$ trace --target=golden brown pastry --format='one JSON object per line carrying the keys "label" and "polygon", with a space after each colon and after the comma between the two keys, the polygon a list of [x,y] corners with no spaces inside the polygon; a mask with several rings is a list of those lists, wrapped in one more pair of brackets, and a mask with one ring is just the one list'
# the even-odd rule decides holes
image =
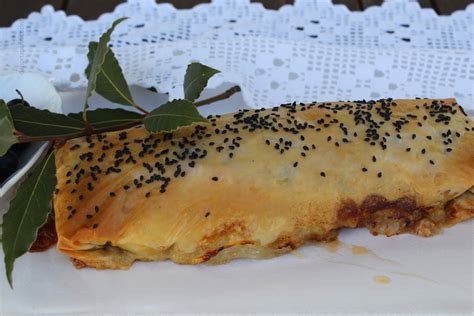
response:
{"label": "golden brown pastry", "polygon": [[279,255],[310,241],[333,240],[341,227],[367,227],[374,234],[392,235],[408,231],[428,237],[443,226],[454,224],[474,216],[474,138],[473,123],[453,100],[387,100],[372,102],[352,102],[317,103],[302,105],[288,104],[269,109],[241,111],[225,115],[209,116],[210,123],[189,126],[172,133],[150,134],[142,127],[68,141],[56,154],[58,189],[54,199],[59,250],[72,258],[78,267],[87,266],[98,268],[127,268],[136,260],[171,260],[183,264],[220,263],[239,257],[264,258]]}

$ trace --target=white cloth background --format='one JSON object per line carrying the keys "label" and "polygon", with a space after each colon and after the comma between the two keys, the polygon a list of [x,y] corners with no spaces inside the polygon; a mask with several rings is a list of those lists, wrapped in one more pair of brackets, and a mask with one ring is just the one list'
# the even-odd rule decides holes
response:
{"label": "white cloth background", "polygon": [[461,104],[468,108],[474,108],[473,18],[474,4],[449,16],[437,16],[432,9],[421,9],[417,2],[400,0],[388,1],[381,7],[371,7],[363,12],[350,12],[344,5],[333,5],[330,0],[299,0],[278,10],[267,10],[260,4],[242,0],[215,0],[210,4],[201,4],[189,10],[177,10],[169,4],[156,4],[154,0],[131,0],[118,6],[112,13],[103,14],[97,21],[84,21],[76,16],[67,16],[61,11],[54,11],[51,6],[45,6],[40,13],[33,13],[26,19],[16,21],[10,28],[0,28],[0,73],[31,71],[44,73],[61,90],[86,86],[84,72],[88,42],[94,40],[119,17],[127,16],[131,18],[119,26],[113,36],[112,44],[130,83],[146,87],[153,86],[173,97],[182,97],[182,83],[186,65],[196,60],[221,70],[221,74],[211,80],[210,86],[215,87],[224,81],[241,85],[245,101],[252,107],[270,106],[291,101],[321,101],[359,99],[432,97],[456,97]]}

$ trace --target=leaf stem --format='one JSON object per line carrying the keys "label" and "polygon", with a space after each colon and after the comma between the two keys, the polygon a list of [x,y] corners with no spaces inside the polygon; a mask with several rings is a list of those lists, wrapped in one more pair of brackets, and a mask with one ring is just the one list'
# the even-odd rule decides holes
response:
{"label": "leaf stem", "polygon": [[138,125],[142,124],[142,119],[140,119],[135,121],[129,122],[125,124],[95,129],[90,128],[90,129],[85,128],[80,131],[76,133],[72,133],[67,135],[49,136],[37,136],[19,135],[17,138],[20,143],[24,143],[44,141],[63,141],[79,137],[86,136],[108,132],[120,130],[132,127]]}
{"label": "leaf stem", "polygon": [[205,105],[212,103],[229,98],[229,97],[238,92],[242,90],[241,89],[239,86],[233,86],[221,94],[215,96],[198,102],[194,102],[194,105],[197,107]]}
{"label": "leaf stem", "polygon": [[138,105],[134,103],[132,105],[137,109],[146,115],[150,113],[149,112]]}
{"label": "leaf stem", "polygon": [[[120,130],[143,124],[143,119],[140,119],[120,125],[113,126],[100,128],[95,128],[87,121],[85,121],[85,127],[77,132],[66,135],[46,136],[30,136],[16,131],[18,141],[21,143],[26,143],[44,141],[56,141],[58,146],[60,146],[67,140],[79,137],[87,136],[96,134],[100,134],[106,132],[110,132]],[[193,103],[197,107],[201,106],[222,100],[228,98],[242,89],[238,86],[234,86],[227,90],[223,93],[207,99]],[[133,106],[142,112],[146,115],[150,113],[134,103]]]}
{"label": "leaf stem", "polygon": [[86,130],[91,130],[91,127],[89,121],[88,123],[87,114],[86,108],[83,110],[82,117],[85,127]]}

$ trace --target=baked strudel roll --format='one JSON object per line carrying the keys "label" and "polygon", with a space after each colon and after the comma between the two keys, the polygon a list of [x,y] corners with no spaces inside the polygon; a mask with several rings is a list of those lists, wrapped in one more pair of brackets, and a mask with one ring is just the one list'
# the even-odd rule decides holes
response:
{"label": "baked strudel roll", "polygon": [[136,260],[171,260],[182,264],[222,263],[235,258],[267,258],[285,253],[309,241],[325,241],[335,239],[339,229],[345,227],[366,227],[374,234],[392,235],[407,232],[429,237],[442,227],[471,218],[474,214],[474,124],[454,100],[387,100],[286,105],[262,110],[242,110],[236,113],[208,117],[209,123],[201,123],[181,128],[175,132],[151,134],[141,127],[71,140],[58,150],[56,156],[58,190],[54,197],[54,206],[59,250],[72,258],[77,267],[114,268],[127,268]]}

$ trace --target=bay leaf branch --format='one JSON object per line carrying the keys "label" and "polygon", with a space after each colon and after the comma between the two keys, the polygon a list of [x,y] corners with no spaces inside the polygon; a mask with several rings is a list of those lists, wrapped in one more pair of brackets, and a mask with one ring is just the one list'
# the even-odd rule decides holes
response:
{"label": "bay leaf branch", "polygon": [[205,99],[200,101],[194,102],[194,106],[198,107],[213,103],[218,101],[223,100],[228,98],[234,94],[241,91],[241,88],[238,86],[233,86],[221,94]]}
{"label": "bay leaf branch", "polygon": [[198,63],[192,63],[188,65],[184,79],[184,95],[185,99],[192,102],[196,100],[200,95],[204,89],[207,85],[208,81],[211,77],[220,72],[217,70],[202,64]]}
{"label": "bay leaf branch", "polygon": [[17,104],[10,107],[10,110],[15,130],[21,133],[21,136],[60,136],[65,137],[79,133],[84,129],[84,123],[79,119],[73,118],[63,114],[55,113],[45,110],[41,110],[33,107],[29,107],[19,104]]}
{"label": "bay leaf branch", "polygon": [[7,213],[3,216],[2,233],[2,243],[6,273],[9,284],[13,288],[12,275],[15,259],[27,252],[30,247],[35,240],[38,230],[45,222],[52,209],[51,200],[56,185],[55,164],[55,158],[53,150],[48,156],[35,167],[32,175],[23,182],[19,187],[14,199],[11,202]]}
{"label": "bay leaf branch", "polygon": [[10,107],[13,124],[17,141],[22,143],[27,142],[65,140],[73,138],[117,130],[131,127],[137,125],[142,124],[143,114],[138,113],[121,109],[100,109],[89,111],[89,117],[90,129],[84,128],[84,122],[81,120],[83,113],[73,113],[68,115],[53,113],[47,110],[42,110],[17,104]]}
{"label": "bay leaf branch", "polygon": [[86,91],[86,98],[83,109],[83,121],[86,122],[86,127],[88,127],[87,115],[87,111],[89,107],[89,98],[94,90],[96,89],[98,75],[105,60],[106,55],[109,51],[108,43],[111,39],[111,35],[117,25],[122,22],[128,18],[121,18],[113,22],[112,26],[101,36],[98,43],[91,42],[89,45],[89,52],[93,51],[89,60],[91,60],[88,69],[89,69],[87,73],[88,83]]}
{"label": "bay leaf branch", "polygon": [[[109,48],[105,56],[104,62],[100,67],[98,74],[97,72],[96,86],[95,91],[109,101],[123,105],[132,106],[136,108],[143,113],[149,113],[142,108],[134,101],[128,85],[118,61],[115,56],[111,48]],[[97,42],[90,42],[88,57],[90,63],[85,72],[88,77],[90,74],[92,62],[97,50],[98,44]]]}
{"label": "bay leaf branch", "polygon": [[171,131],[183,126],[190,125],[195,122],[207,122],[207,120],[200,115],[193,103],[187,100],[172,100],[162,105],[148,114],[143,121],[146,129],[151,132]]}
{"label": "bay leaf branch", "polygon": [[3,100],[0,100],[0,157],[6,154],[11,146],[18,142],[17,138],[14,134],[14,127],[12,118],[8,107]]}

